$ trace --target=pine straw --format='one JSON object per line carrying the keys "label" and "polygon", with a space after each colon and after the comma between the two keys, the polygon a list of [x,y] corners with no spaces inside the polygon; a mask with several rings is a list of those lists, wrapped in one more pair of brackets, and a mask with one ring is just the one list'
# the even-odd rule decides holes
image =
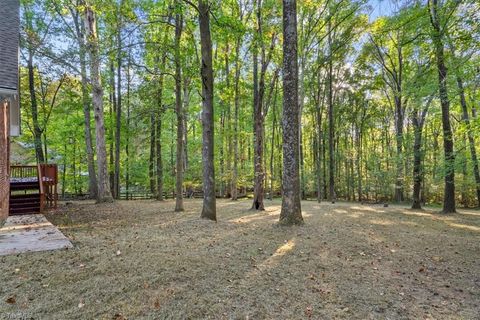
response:
{"label": "pine straw", "polygon": [[0,319],[22,314],[38,319],[336,319],[477,319],[480,312],[480,212],[463,210],[453,215],[443,215],[425,211],[411,211],[399,206],[384,207],[342,203],[332,204],[302,203],[306,225],[292,228],[276,226],[281,201],[266,202],[267,210],[263,212],[249,211],[250,201],[218,201],[218,223],[199,219],[201,200],[185,200],[185,213],[173,213],[174,202],[136,201],[99,205],[88,202],[75,202],[48,216],[74,243],[75,248],[71,250],[0,257]]}

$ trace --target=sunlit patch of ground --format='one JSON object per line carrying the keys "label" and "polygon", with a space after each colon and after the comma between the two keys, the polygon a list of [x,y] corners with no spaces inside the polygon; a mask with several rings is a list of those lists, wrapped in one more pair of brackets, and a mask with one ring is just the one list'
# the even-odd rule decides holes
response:
{"label": "sunlit patch of ground", "polygon": [[398,206],[364,206],[359,204],[302,202],[306,225],[297,227],[281,227],[276,224],[280,210],[280,200],[266,201],[266,212],[250,211],[251,201],[218,201],[218,224],[200,219],[201,200],[185,200],[185,213],[173,213],[174,202],[135,201],[96,205],[91,202],[75,202],[48,216],[72,241],[76,248],[64,251],[0,257],[0,319],[21,315],[36,319],[325,319],[476,319],[480,313],[480,217],[477,211],[464,211],[446,216],[430,211],[414,211]]}

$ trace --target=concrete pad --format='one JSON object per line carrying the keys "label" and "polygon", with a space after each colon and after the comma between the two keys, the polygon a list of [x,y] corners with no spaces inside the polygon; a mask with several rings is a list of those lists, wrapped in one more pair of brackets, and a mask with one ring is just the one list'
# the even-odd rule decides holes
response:
{"label": "concrete pad", "polygon": [[32,215],[12,216],[8,217],[4,225],[0,230],[0,256],[28,252],[45,251],[69,248],[73,248],[72,243],[52,224],[46,219],[44,215],[38,214]]}

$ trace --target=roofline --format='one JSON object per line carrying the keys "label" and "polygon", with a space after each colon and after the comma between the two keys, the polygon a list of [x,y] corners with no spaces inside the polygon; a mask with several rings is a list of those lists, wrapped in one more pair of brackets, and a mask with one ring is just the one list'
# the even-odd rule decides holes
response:
{"label": "roofline", "polygon": [[18,90],[14,88],[0,87],[0,95],[18,95]]}

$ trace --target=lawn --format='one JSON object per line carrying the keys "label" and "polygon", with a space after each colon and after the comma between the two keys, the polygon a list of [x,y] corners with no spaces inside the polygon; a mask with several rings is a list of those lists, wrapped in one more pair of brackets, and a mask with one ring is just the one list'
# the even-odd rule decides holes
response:
{"label": "lawn", "polygon": [[217,201],[218,223],[200,220],[201,200],[185,200],[185,213],[173,213],[174,201],[119,201],[113,204],[98,205],[87,201],[64,204],[57,211],[47,216],[74,243],[74,249],[0,257],[0,320],[23,316],[35,319],[316,319],[480,319],[480,211],[459,210],[458,214],[444,215],[430,211],[413,211],[401,206],[388,207],[347,203],[302,202],[305,226],[281,227],[276,224],[280,209],[280,200],[266,202],[267,209],[263,212],[250,211],[250,201]]}

